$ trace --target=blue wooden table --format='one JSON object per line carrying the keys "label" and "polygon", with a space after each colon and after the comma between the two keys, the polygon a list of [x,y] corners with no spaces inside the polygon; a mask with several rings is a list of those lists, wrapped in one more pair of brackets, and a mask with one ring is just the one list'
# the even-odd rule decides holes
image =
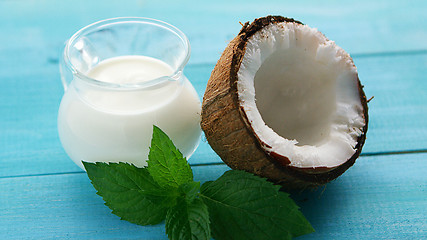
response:
{"label": "blue wooden table", "polygon": [[[353,167],[340,177],[323,188],[292,193],[292,197],[315,228],[315,233],[303,236],[297,239],[427,239],[427,1],[330,1],[252,1],[207,1],[139,0],[107,1],[1,0],[0,5],[0,239],[167,239],[163,225],[143,227],[129,223],[112,214],[95,191],[86,175],[65,154],[58,139],[56,123],[57,112],[63,91],[59,77],[58,62],[65,40],[82,27],[98,20],[121,16],[143,16],[162,20],[177,26],[188,36],[192,46],[192,57],[184,72],[202,96],[213,67],[228,42],[237,34],[241,27],[239,23],[270,14],[292,17],[320,30],[353,56],[368,97],[376,96],[370,103],[370,124],[366,143],[361,156]],[[191,159],[196,180],[203,181],[215,179],[228,169],[204,140]]]}

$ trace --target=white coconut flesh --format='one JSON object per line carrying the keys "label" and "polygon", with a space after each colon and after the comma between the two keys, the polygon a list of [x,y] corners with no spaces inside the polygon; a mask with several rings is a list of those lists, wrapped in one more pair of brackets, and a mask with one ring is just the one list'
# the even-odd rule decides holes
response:
{"label": "white coconut flesh", "polygon": [[336,167],[347,161],[354,154],[358,138],[362,133],[365,123],[358,85],[357,70],[348,54],[318,31],[305,25],[285,22],[268,25],[248,39],[246,49],[238,73],[237,87],[239,99],[239,103],[245,112],[251,127],[265,150],[287,157],[290,161],[290,166],[302,168]]}

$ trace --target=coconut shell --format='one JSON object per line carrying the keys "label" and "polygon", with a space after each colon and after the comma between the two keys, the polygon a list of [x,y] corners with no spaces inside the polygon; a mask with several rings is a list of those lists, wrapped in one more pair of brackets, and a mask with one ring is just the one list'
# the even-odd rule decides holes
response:
{"label": "coconut shell", "polygon": [[239,103],[237,87],[238,73],[245,52],[248,39],[258,31],[270,24],[285,22],[294,22],[298,24],[303,24],[293,19],[280,16],[269,16],[256,19],[251,23],[245,23],[238,35],[230,42],[224,51],[211,74],[203,100],[201,126],[210,145],[226,164],[233,169],[244,170],[269,179],[271,181],[282,185],[286,188],[303,188],[323,185],[339,176],[355,163],[365,141],[368,123],[368,110],[366,97],[359,80],[359,93],[364,110],[365,126],[356,146],[354,155],[340,166],[333,168],[300,168],[289,166],[290,161],[284,156],[273,153],[267,153],[262,147],[265,143],[258,139],[249,123],[246,115]]}

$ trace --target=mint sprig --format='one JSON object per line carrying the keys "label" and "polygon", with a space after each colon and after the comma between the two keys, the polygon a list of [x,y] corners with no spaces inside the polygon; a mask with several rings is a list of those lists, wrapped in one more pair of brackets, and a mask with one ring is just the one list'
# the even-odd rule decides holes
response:
{"label": "mint sprig", "polygon": [[279,191],[279,187],[257,176],[242,171],[232,170],[226,172],[217,180],[207,182],[201,185],[193,180],[193,173],[188,163],[167,135],[159,127],[154,126],[147,168],[138,168],[128,163],[93,163],[83,162],[89,177],[98,194],[104,199],[105,203],[113,212],[124,220],[141,225],[150,225],[157,224],[165,220],[166,233],[170,239],[209,239],[213,237],[218,240],[225,239],[290,239],[294,237],[313,232],[313,228],[300,211],[298,207],[286,193]]}

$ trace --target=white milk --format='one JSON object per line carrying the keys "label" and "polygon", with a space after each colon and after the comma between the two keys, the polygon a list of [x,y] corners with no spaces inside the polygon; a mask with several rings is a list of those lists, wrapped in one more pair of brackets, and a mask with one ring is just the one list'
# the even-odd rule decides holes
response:
{"label": "white milk", "polygon": [[[182,75],[183,81],[170,80],[148,88],[132,90],[114,90],[110,88],[102,88],[89,84],[82,80],[74,79],[69,86],[61,102],[58,118],[58,130],[63,147],[72,160],[83,169],[82,160],[92,162],[128,162],[140,167],[146,165],[152,134],[153,123],[159,127],[168,134],[180,151],[188,158],[195,150],[200,140],[201,131],[200,126],[200,115],[201,105],[197,93],[189,81]],[[103,82],[119,84],[129,84],[138,83],[173,74],[173,69],[165,63],[157,59],[141,56],[123,56],[109,59],[103,61],[87,72],[86,75]]]}

